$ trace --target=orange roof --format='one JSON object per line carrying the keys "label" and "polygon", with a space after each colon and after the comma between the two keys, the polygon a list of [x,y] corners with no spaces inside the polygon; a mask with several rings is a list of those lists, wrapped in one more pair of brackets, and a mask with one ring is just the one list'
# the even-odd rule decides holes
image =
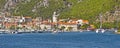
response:
{"label": "orange roof", "polygon": [[72,22],[58,22],[58,24],[67,25],[72,25],[77,24],[75,20],[75,23],[74,21]]}
{"label": "orange roof", "polygon": [[59,23],[57,24],[66,25],[76,25],[78,23]]}
{"label": "orange roof", "polygon": [[54,22],[49,24],[53,25],[58,24]]}
{"label": "orange roof", "polygon": [[43,22],[43,24],[53,25],[57,24],[64,25],[76,25],[78,23],[74,22],[72,23],[64,22],[57,22],[59,23],[51,22],[53,23],[47,22]]}
{"label": "orange roof", "polygon": [[17,23],[5,23],[6,26],[17,25]]}
{"label": "orange roof", "polygon": [[3,17],[1,16],[0,16],[1,19]]}
{"label": "orange roof", "polygon": [[83,24],[84,23],[88,24],[90,22],[87,20],[83,20]]}

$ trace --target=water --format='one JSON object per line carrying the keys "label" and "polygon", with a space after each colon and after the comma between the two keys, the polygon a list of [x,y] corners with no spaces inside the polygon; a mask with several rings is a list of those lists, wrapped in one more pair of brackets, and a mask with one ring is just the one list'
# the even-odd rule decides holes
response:
{"label": "water", "polygon": [[77,33],[70,32],[72,33],[54,33],[56,34],[50,33],[38,33],[22,34],[0,34],[0,48],[120,48],[120,35],[114,34],[110,34],[104,33],[106,34],[98,33],[99,34],[94,33],[90,32],[92,33],[82,33],[78,32],[80,33],[76,32]]}

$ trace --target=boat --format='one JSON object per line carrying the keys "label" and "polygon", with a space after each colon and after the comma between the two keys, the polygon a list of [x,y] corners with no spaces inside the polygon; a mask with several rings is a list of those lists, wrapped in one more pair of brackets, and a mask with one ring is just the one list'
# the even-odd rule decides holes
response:
{"label": "boat", "polygon": [[16,34],[19,33],[15,30],[6,30],[5,33],[8,34]]}
{"label": "boat", "polygon": [[115,32],[118,32],[118,30],[115,30]]}
{"label": "boat", "polygon": [[17,31],[13,31],[13,32],[10,33],[12,34],[18,34],[18,32]]}
{"label": "boat", "polygon": [[104,33],[106,31],[103,29],[96,29],[96,33],[100,33],[98,32]]}
{"label": "boat", "polygon": [[115,34],[120,34],[120,30],[115,30]]}
{"label": "boat", "polygon": [[5,30],[1,29],[0,30],[0,34],[4,34],[5,32]]}
{"label": "boat", "polygon": [[100,33],[98,32],[104,33],[105,31],[106,30],[102,28],[102,15],[100,13],[99,17],[100,15],[100,28],[98,29],[96,29],[96,33]]}
{"label": "boat", "polygon": [[43,31],[41,30],[36,30],[32,31],[32,33],[43,33]]}
{"label": "boat", "polygon": [[120,34],[120,30],[116,30],[115,33],[116,34]]}

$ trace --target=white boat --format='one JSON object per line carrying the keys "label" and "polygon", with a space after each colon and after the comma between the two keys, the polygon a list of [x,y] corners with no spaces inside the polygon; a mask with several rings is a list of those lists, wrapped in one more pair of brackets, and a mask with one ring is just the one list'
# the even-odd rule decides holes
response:
{"label": "white boat", "polygon": [[102,29],[102,15],[100,13],[99,17],[100,15],[99,19],[100,17],[100,28],[98,29],[96,29],[96,33],[100,33],[98,32],[104,33],[105,31],[105,29]]}
{"label": "white boat", "polygon": [[19,33],[15,30],[6,30],[5,33],[10,34],[16,34]]}
{"label": "white boat", "polygon": [[18,34],[18,32],[17,31],[13,31],[13,32],[10,33],[12,34]]}
{"label": "white boat", "polygon": [[119,31],[117,30],[116,28],[115,33]]}
{"label": "white boat", "polygon": [[96,33],[100,33],[98,32],[103,33],[106,31],[103,29],[96,29]]}

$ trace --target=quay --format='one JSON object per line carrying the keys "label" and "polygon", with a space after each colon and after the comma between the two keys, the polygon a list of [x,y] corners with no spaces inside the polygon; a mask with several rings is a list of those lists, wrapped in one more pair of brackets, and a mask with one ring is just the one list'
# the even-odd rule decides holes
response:
{"label": "quay", "polygon": [[[96,32],[97,28],[96,30],[84,30],[72,31],[68,31],[56,30],[36,30],[32,31],[28,30],[24,31],[20,30],[22,31],[12,30],[2,30],[1,29],[0,34],[19,34],[32,33],[63,33],[68,32],[66,33],[75,32],[88,33],[86,32],[93,33],[103,33],[102,31]],[[103,31],[105,32],[104,33],[109,33],[116,34],[120,34],[120,32],[115,32],[115,30],[112,30],[108,29],[110,30],[107,29]]]}

